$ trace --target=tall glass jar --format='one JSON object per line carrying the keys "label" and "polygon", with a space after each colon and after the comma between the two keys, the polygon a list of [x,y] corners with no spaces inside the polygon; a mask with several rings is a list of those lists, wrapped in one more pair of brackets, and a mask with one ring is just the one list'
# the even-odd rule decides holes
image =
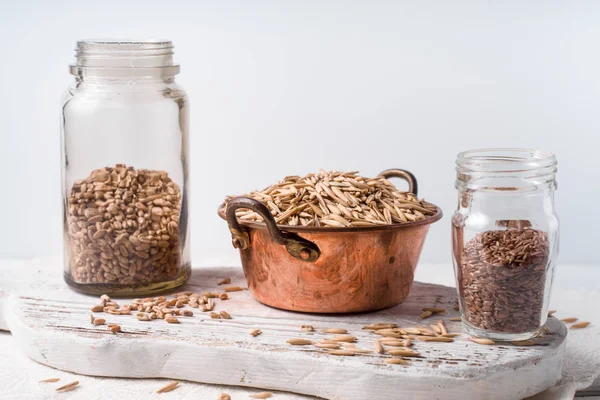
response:
{"label": "tall glass jar", "polygon": [[534,150],[516,149],[485,149],[462,152],[458,155],[456,187],[458,191],[458,208],[453,217],[453,255],[463,326],[468,333],[478,337],[509,341],[529,339],[537,335],[546,323],[550,293],[556,259],[558,254],[559,224],[554,208],[555,177],[557,164],[554,155]]}
{"label": "tall glass jar", "polygon": [[76,81],[63,94],[61,112],[62,170],[64,216],[64,278],[69,285],[85,293],[129,296],[149,294],[178,286],[186,282],[190,274],[188,214],[188,104],[186,92],[173,81],[180,66],[173,63],[173,44],[169,41],[105,41],[85,40],[77,43],[76,63],[69,68]]}

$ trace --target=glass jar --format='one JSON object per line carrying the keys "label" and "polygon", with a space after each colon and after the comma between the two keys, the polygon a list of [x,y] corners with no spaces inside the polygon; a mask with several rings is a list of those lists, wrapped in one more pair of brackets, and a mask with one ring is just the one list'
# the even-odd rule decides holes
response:
{"label": "glass jar", "polygon": [[463,152],[458,155],[456,187],[458,191],[458,208],[453,217],[453,257],[463,326],[468,333],[478,337],[507,341],[523,340],[535,337],[546,323],[550,293],[556,259],[558,254],[559,224],[554,208],[556,160],[553,154],[533,150],[519,149],[484,149]]}
{"label": "glass jar", "polygon": [[190,274],[188,214],[188,104],[186,92],[173,81],[180,66],[173,63],[173,44],[169,41],[85,41],[77,42],[76,63],[69,68],[76,81],[63,94],[61,111],[62,175],[64,215],[64,277],[67,283],[79,291],[92,294],[146,295],[178,286],[186,282]]}

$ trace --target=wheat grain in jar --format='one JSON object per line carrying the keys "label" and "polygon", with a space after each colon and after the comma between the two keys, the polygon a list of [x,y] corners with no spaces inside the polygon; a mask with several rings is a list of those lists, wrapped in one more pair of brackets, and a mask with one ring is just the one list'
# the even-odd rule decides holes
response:
{"label": "wheat grain in jar", "polygon": [[64,217],[65,281],[78,290],[91,294],[143,295],[179,286],[187,281],[190,271],[188,215],[188,106],[186,92],[173,80],[180,67],[173,62],[173,44],[169,41],[114,41],[84,40],[77,43],[76,63],[69,68],[75,80],[63,95],[61,131]]}

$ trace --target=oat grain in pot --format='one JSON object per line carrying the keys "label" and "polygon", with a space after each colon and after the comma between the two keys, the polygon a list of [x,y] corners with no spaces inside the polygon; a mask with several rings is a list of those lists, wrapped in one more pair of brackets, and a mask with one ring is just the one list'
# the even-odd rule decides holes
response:
{"label": "oat grain in pot", "polygon": [[[316,174],[309,174],[303,177],[297,176],[287,176],[281,181],[261,191],[254,191],[244,196],[256,199],[267,206],[278,225],[324,227],[362,227],[419,221],[436,214],[436,207],[418,198],[414,193],[399,190],[385,177],[366,178],[355,172],[322,171]],[[263,221],[262,216],[251,210],[240,210],[235,213],[242,221]],[[232,196],[225,199],[225,207]]]}
{"label": "oat grain in pot", "polygon": [[[254,191],[245,196],[227,197],[219,209],[219,215],[227,220],[234,247],[238,248],[250,292],[258,301],[272,306],[295,311],[330,313],[370,311],[392,306],[402,302],[410,291],[421,250],[430,224],[442,218],[442,212],[438,207],[417,197],[417,182],[411,172],[395,169],[385,171],[377,177],[364,177],[355,172],[321,172],[304,176],[289,176],[261,191]],[[408,183],[408,191],[398,190],[387,178],[401,178]]]}

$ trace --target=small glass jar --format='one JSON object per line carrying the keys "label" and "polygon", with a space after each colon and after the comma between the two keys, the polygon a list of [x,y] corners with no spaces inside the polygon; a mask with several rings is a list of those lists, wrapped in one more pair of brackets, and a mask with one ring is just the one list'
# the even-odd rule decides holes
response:
{"label": "small glass jar", "polygon": [[533,150],[517,149],[485,149],[462,152],[458,155],[456,187],[458,191],[458,208],[453,217],[453,257],[463,326],[468,333],[478,337],[504,341],[525,340],[536,336],[546,323],[552,280],[558,251],[559,223],[554,207],[556,160],[553,154]]}
{"label": "small glass jar", "polygon": [[64,279],[74,288],[84,293],[129,296],[146,295],[178,286],[186,282],[190,274],[188,214],[188,105],[186,92],[173,81],[180,67],[172,62],[173,46],[170,41],[86,41],[77,42],[76,63],[69,68],[76,81],[63,94],[61,111],[62,175],[64,215]]}

